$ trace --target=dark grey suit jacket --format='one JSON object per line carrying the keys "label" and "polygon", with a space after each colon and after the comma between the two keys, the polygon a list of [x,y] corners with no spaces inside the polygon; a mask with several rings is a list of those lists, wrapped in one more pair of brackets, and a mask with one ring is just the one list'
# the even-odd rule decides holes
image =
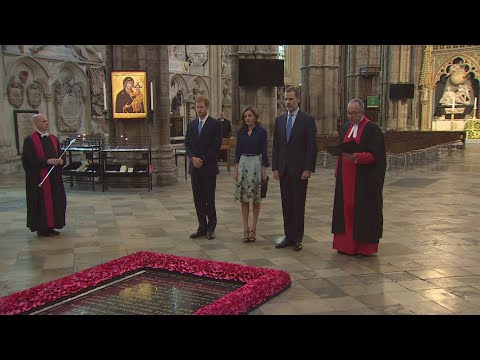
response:
{"label": "dark grey suit jacket", "polygon": [[286,128],[287,114],[285,113],[276,118],[274,132],[272,156],[272,170],[278,170],[279,176],[283,176],[287,170],[289,175],[299,178],[305,169],[314,173],[317,154],[317,147],[316,142],[317,134],[317,130],[314,118],[306,112],[299,110],[292,129],[290,138],[287,144],[286,135]]}

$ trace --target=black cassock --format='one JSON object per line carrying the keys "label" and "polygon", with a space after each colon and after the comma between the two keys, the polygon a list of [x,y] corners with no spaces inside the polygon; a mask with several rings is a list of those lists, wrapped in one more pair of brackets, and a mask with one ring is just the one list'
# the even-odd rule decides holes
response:
{"label": "black cassock", "polygon": [[[41,137],[37,131],[24,139],[22,154],[22,162],[25,173],[27,209],[27,226],[32,231],[44,231],[50,228],[55,228],[59,229],[65,227],[66,196],[62,178],[62,167],[57,165],[48,177],[48,181],[43,182],[42,188],[37,186],[43,179],[41,172],[48,172],[52,166],[46,163],[47,159],[52,158],[58,158],[61,154],[60,144],[57,138],[52,135],[48,137]],[[42,146],[44,154],[44,159],[39,159],[32,136],[38,138]],[[51,202],[51,208],[47,205]],[[50,218],[50,224],[47,222]]]}
{"label": "black cassock", "polygon": [[[358,241],[377,243],[382,236],[383,230],[383,189],[386,167],[386,154],[383,134],[377,124],[369,122],[365,127],[361,136],[358,152],[370,152],[375,158],[375,163],[367,165],[357,166],[355,178],[354,207],[354,215],[353,238]],[[343,203],[344,205],[342,179],[342,158],[340,155],[337,170],[337,171],[332,223],[332,233],[345,233],[345,228]]]}

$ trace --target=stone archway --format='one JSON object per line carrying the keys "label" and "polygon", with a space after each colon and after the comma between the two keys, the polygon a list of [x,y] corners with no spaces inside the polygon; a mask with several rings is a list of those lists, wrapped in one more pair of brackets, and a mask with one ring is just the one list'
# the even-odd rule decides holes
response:
{"label": "stone archway", "polygon": [[[449,121],[451,114],[447,114],[443,111],[438,110],[442,97],[447,90],[447,83],[452,73],[459,67],[468,66],[468,70],[464,74],[470,77],[470,83],[475,84],[474,87],[475,92],[470,97],[478,97],[478,80],[480,76],[479,70],[480,58],[480,46],[458,45],[430,45],[425,48],[420,79],[419,89],[421,94],[422,120],[421,125],[421,130],[463,130],[465,122],[473,113],[473,102],[470,98],[468,106],[462,111],[466,112],[462,119],[457,119],[453,122]],[[451,87],[450,91],[456,92],[460,83]],[[444,103],[442,109],[449,109],[445,102],[449,100],[444,98],[442,101]]]}

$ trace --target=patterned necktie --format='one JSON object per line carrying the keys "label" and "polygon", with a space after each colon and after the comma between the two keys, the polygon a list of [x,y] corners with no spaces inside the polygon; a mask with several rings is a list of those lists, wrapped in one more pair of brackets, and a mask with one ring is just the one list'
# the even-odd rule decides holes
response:
{"label": "patterned necktie", "polygon": [[198,131],[199,136],[200,134],[202,129],[203,123],[199,118]]}
{"label": "patterned necktie", "polygon": [[293,118],[292,120],[293,115],[291,112],[288,116],[287,126],[286,131],[286,136],[287,142],[289,141],[292,128],[293,124]]}

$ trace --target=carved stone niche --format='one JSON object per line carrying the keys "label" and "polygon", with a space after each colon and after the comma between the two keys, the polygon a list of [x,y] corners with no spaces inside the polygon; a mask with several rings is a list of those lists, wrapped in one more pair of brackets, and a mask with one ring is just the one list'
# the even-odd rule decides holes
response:
{"label": "carved stone niche", "polygon": [[38,107],[42,102],[42,98],[43,92],[42,87],[38,84],[34,82],[28,86],[26,91],[27,99],[28,104],[33,108],[38,108]]}
{"label": "carved stone niche", "polygon": [[8,101],[13,107],[18,109],[22,106],[24,99],[24,86],[19,82],[15,80],[15,76],[11,76],[7,88]]}
{"label": "carved stone niche", "polygon": [[189,61],[191,61],[193,66],[202,66],[207,62],[208,58],[208,46],[206,45],[187,45],[186,48],[187,54]]}
{"label": "carved stone niche", "polygon": [[68,76],[62,81],[56,81],[54,86],[55,90],[55,104],[57,115],[57,128],[63,132],[78,132],[81,126],[84,102],[83,97],[83,90],[80,82],[75,82]]}

